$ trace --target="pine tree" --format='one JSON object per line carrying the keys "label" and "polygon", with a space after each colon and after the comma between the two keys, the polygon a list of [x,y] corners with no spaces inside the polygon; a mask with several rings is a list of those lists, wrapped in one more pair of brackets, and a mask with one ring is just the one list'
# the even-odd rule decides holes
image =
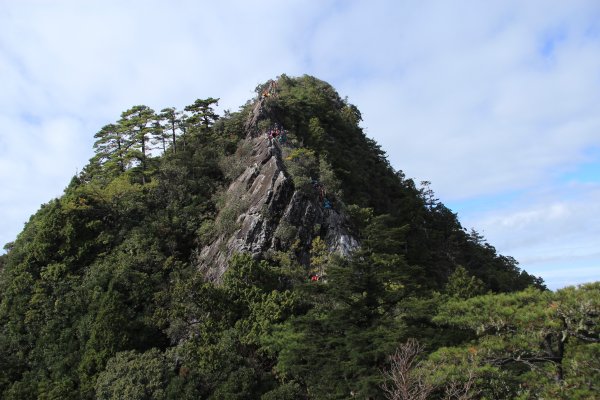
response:
{"label": "pine tree", "polygon": [[281,345],[277,367],[277,373],[304,383],[310,398],[321,399],[332,399],[381,397],[381,387],[382,379],[379,368],[403,334],[402,323],[397,320],[394,313],[398,302],[407,295],[407,290],[412,287],[404,273],[409,269],[400,252],[405,228],[390,229],[388,216],[374,217],[367,211],[362,214],[368,217],[361,234],[362,246],[350,259],[333,259],[328,262],[326,279],[308,284],[306,297],[314,298],[314,307],[305,315],[293,319],[276,334],[275,341]]}
{"label": "pine tree", "polygon": [[104,126],[101,130],[94,135],[95,140],[94,147],[96,154],[95,159],[100,165],[105,166],[109,171],[125,172],[127,164],[127,160],[126,156],[129,148],[129,144],[122,128],[116,124],[109,124]]}
{"label": "pine tree", "polygon": [[130,154],[132,158],[136,159],[140,162],[142,171],[142,183],[146,183],[145,176],[147,168],[147,160],[149,152],[151,149],[149,145],[149,139],[155,129],[153,125],[155,118],[155,114],[152,109],[144,105],[137,105],[126,111],[121,114],[121,119],[119,123],[127,133],[131,143]]}
{"label": "pine tree", "polygon": [[[470,330],[476,333],[478,340],[465,349],[440,350],[440,354],[449,352],[470,353],[478,358],[480,363],[509,375],[503,378],[507,383],[511,380],[527,388],[532,398],[590,398],[591,393],[598,390],[599,366],[597,355],[600,348],[600,282],[582,285],[578,288],[568,287],[553,293],[532,288],[516,293],[488,294],[463,300],[456,297],[442,305],[434,321]],[[494,394],[493,398],[505,398]]]}
{"label": "pine tree", "polygon": [[212,126],[213,124],[220,117],[214,111],[213,106],[219,105],[218,104],[219,99],[215,99],[211,97],[205,99],[198,99],[191,105],[185,107],[185,111],[191,112],[191,116],[187,120],[188,125],[199,128],[201,130],[205,130]]}
{"label": "pine tree", "polygon": [[177,130],[181,122],[180,116],[181,112],[176,111],[175,107],[163,108],[158,116],[160,121],[165,121],[165,124],[163,128],[164,132],[164,137],[168,137],[170,135],[173,152],[177,152],[177,147],[176,143],[177,135]]}

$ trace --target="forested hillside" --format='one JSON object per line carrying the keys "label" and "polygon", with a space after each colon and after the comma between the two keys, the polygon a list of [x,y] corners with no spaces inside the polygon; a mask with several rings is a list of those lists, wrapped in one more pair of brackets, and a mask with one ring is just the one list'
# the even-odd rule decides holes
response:
{"label": "forested hillside", "polygon": [[216,98],[199,99],[181,111],[169,107],[158,112],[138,104],[95,133],[95,157],[69,184],[62,196],[43,205],[0,259],[0,399],[535,399],[539,398],[594,399],[600,387],[600,283],[549,292],[541,280],[521,270],[513,258],[501,255],[476,232],[463,229],[454,213],[437,199],[426,183],[417,184],[390,166],[382,149],[362,132],[360,112],[326,83],[310,76],[295,78],[283,76],[256,87],[256,96],[235,112],[215,113]]}

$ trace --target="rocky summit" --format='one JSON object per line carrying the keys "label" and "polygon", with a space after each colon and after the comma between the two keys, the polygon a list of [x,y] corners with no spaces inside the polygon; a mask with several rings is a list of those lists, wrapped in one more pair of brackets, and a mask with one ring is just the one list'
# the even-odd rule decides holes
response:
{"label": "rocky summit", "polygon": [[[201,266],[209,279],[218,280],[225,271],[232,255],[242,252],[247,252],[257,259],[265,256],[269,250],[288,251],[293,244],[297,247],[299,258],[306,266],[309,262],[309,251],[313,240],[316,236],[323,238],[329,251],[347,257],[360,243],[352,234],[348,217],[341,209],[325,208],[317,186],[307,193],[295,187],[292,179],[286,169],[282,154],[283,145],[276,138],[270,137],[268,129],[261,130],[257,127],[259,122],[272,116],[263,111],[264,97],[257,100],[245,124],[245,137],[239,146],[248,149],[250,154],[243,159],[248,163],[244,170],[228,187],[225,196],[228,201],[238,203],[236,221],[240,227],[230,235],[223,234],[201,250],[199,259]],[[290,145],[285,143],[289,151]],[[217,215],[217,220],[223,216]]]}

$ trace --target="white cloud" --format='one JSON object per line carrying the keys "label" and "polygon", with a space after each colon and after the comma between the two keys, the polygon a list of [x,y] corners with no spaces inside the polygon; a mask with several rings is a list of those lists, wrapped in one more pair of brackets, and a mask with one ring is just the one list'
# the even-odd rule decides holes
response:
{"label": "white cloud", "polygon": [[[326,61],[326,54],[343,42],[347,51],[356,44],[362,62],[349,58],[348,70],[356,62],[370,67],[358,86],[351,80],[352,100],[361,105],[369,131],[379,139],[390,153],[393,164],[418,178],[431,180],[443,198],[454,199],[524,187],[546,176],[551,168],[577,163],[585,146],[600,144],[600,120],[593,111],[600,103],[599,83],[596,72],[600,66],[600,43],[597,36],[590,35],[586,30],[592,29],[599,14],[597,6],[590,2],[570,2],[566,5],[529,2],[510,6],[503,3],[479,3],[469,10],[452,3],[435,4],[433,11],[420,6],[415,9],[398,7],[398,12],[381,7],[375,14],[376,28],[344,31],[323,42],[320,53]],[[555,47],[551,56],[543,55],[542,48],[550,31],[558,27],[565,32],[565,36]],[[369,12],[370,3],[354,10],[351,20],[359,26]],[[391,27],[387,37],[383,32]],[[335,62],[331,70],[339,68]]]}
{"label": "white cloud", "polygon": [[[514,256],[528,272],[544,277],[550,287],[554,289],[565,285],[600,279],[600,268],[596,268],[600,259],[600,188],[599,184],[585,185],[572,184],[537,193],[529,192],[519,198],[509,209],[489,210],[478,213],[464,213],[462,220],[465,226],[473,227],[482,232],[488,241],[502,253]],[[582,267],[582,274],[575,272]]]}

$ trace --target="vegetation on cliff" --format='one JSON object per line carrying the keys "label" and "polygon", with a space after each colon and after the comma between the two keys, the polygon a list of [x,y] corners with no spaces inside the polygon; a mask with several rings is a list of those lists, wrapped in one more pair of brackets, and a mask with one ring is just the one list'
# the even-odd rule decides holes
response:
{"label": "vegetation on cliff", "polygon": [[[598,390],[600,288],[597,283],[550,293],[541,280],[519,269],[514,259],[501,255],[477,233],[464,230],[453,212],[440,203],[426,185],[420,187],[389,165],[381,148],[360,129],[360,112],[328,84],[310,76],[295,78],[282,76],[257,88],[257,98],[219,118],[214,111],[215,98],[200,99],[181,112],[169,107],[157,113],[146,106],[135,106],[96,134],[96,154],[80,175],[73,178],[62,196],[43,205],[0,259],[0,398],[9,399],[273,399],[420,398],[468,399],[473,398],[592,398]],[[248,137],[264,137],[276,125],[286,136],[277,145],[296,189],[347,215],[360,248],[347,258],[327,251],[319,226],[308,227],[315,233],[308,252],[291,240],[256,257],[241,253],[233,257],[219,283],[210,282],[197,263],[199,251],[220,235],[236,231],[237,198],[226,195],[229,184],[248,167]],[[274,226],[281,238],[294,238],[294,226]]]}

